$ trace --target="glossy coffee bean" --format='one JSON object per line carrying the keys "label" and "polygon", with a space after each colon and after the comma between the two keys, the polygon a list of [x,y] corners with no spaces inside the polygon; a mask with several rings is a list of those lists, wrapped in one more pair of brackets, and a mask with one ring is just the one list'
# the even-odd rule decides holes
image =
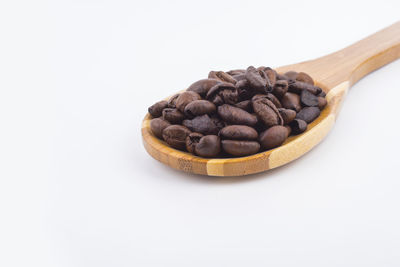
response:
{"label": "glossy coffee bean", "polygon": [[257,131],[253,128],[248,126],[242,125],[229,125],[220,130],[219,135],[222,139],[243,140],[256,140],[258,136],[258,135]]}
{"label": "glossy coffee bean", "polygon": [[163,119],[171,123],[172,124],[180,124],[183,120],[185,118],[184,114],[179,111],[178,109],[174,108],[165,108],[162,113]]}
{"label": "glossy coffee bean", "polygon": [[185,91],[179,95],[176,101],[176,108],[180,110],[182,112],[184,112],[184,107],[185,109],[186,105],[193,101],[202,99],[201,98],[201,97],[198,93],[191,91]]}
{"label": "glossy coffee bean", "polygon": [[282,108],[278,108],[278,110],[284,122],[284,124],[288,124],[294,119],[295,119],[297,113],[294,110]]}
{"label": "glossy coffee bean", "polygon": [[300,96],[294,93],[291,93],[289,92],[285,94],[281,100],[282,106],[287,109],[291,109],[297,111],[295,112],[299,112],[301,108]]}
{"label": "glossy coffee bean", "polygon": [[252,101],[253,103],[253,109],[256,114],[259,121],[262,122],[265,127],[270,127],[276,125],[281,125],[283,124],[283,120],[278,110],[274,104],[269,100],[266,98],[259,98]]}
{"label": "glossy coffee bean", "polygon": [[186,106],[184,110],[184,114],[189,118],[193,118],[193,117],[202,115],[207,114],[212,114],[216,112],[216,107],[212,102],[205,100],[196,100],[191,102],[187,105]]}
{"label": "glossy coffee bean", "polygon": [[304,107],[298,114],[297,112],[296,118],[299,119],[303,120],[307,123],[310,123],[316,119],[320,114],[320,109],[317,107]]}
{"label": "glossy coffee bean", "polygon": [[304,82],[296,81],[294,82],[289,82],[289,86],[288,91],[293,93],[300,94],[302,90],[307,90],[310,92],[315,95],[318,95],[322,90],[321,88]]}
{"label": "glossy coffee bean", "polygon": [[257,122],[257,118],[253,115],[241,109],[230,105],[225,104],[218,107],[218,114],[221,119],[230,124],[254,126]]}
{"label": "glossy coffee bean", "polygon": [[195,154],[201,157],[212,158],[210,157],[215,157],[219,155],[221,151],[221,141],[219,137],[215,135],[206,135],[201,138],[195,147]]}
{"label": "glossy coffee bean", "polygon": [[307,123],[304,121],[299,119],[295,119],[288,125],[290,126],[292,131],[291,133],[294,135],[300,134],[307,130]]}
{"label": "glossy coffee bean", "polygon": [[167,107],[168,106],[168,102],[163,100],[156,103],[149,107],[148,110],[149,114],[154,118],[160,117],[162,114],[163,109]]}
{"label": "glossy coffee bean", "polygon": [[192,91],[197,93],[203,97],[205,97],[205,96],[210,89],[214,86],[219,83],[221,83],[221,81],[216,79],[203,79],[196,82],[189,86],[190,87],[186,90],[188,91]]}
{"label": "glossy coffee bean", "polygon": [[298,81],[310,84],[310,85],[314,85],[314,81],[308,74],[303,72],[300,72],[296,75],[295,80]]}
{"label": "glossy coffee bean", "polygon": [[302,105],[308,107],[306,106],[311,107],[318,106],[318,97],[315,95],[311,93],[307,90],[302,90],[300,97],[300,100]]}
{"label": "glossy coffee bean", "polygon": [[219,128],[215,121],[210,118],[207,114],[199,116],[198,116],[192,119],[191,120],[187,119],[182,122],[183,125],[189,129],[194,132],[197,132],[206,135],[218,134],[219,130]]}
{"label": "glossy coffee bean", "polygon": [[195,148],[197,144],[198,144],[200,140],[203,136],[202,134],[194,132],[191,132],[186,138],[186,150],[191,153],[194,154],[195,152]]}
{"label": "glossy coffee bean", "polygon": [[269,88],[267,88],[267,83],[269,83],[269,81],[267,82],[268,77],[266,75],[263,71],[255,69],[252,65],[246,70],[245,76],[246,74],[246,79],[250,87],[254,89],[256,91],[260,93],[267,93]]}
{"label": "glossy coffee bean", "polygon": [[217,106],[224,104],[233,104],[237,103],[238,99],[238,93],[235,86],[233,84],[229,83],[219,83],[211,88],[206,95],[206,99],[212,102]]}
{"label": "glossy coffee bean", "polygon": [[189,129],[184,126],[180,125],[172,125],[170,126],[169,126],[163,130],[163,138],[167,143],[169,145],[174,148],[181,150],[185,150],[186,146],[186,138],[191,132]]}
{"label": "glossy coffee bean", "polygon": [[211,71],[208,76],[208,78],[215,79],[219,80],[223,82],[234,84],[236,83],[236,80],[229,74],[222,71]]}
{"label": "glossy coffee bean", "polygon": [[283,126],[273,126],[262,133],[260,134],[259,141],[263,149],[271,149],[279,146],[284,143],[284,142],[287,138],[289,134],[288,130]]}
{"label": "glossy coffee bean", "polygon": [[152,132],[157,138],[162,139],[164,139],[163,138],[162,134],[164,129],[171,125],[169,122],[161,118],[155,118],[150,121],[150,128]]}
{"label": "glossy coffee bean", "polygon": [[258,142],[254,141],[250,141],[230,140],[222,140],[222,147],[225,152],[230,155],[235,156],[245,156],[254,154],[258,152],[260,148],[260,144]]}

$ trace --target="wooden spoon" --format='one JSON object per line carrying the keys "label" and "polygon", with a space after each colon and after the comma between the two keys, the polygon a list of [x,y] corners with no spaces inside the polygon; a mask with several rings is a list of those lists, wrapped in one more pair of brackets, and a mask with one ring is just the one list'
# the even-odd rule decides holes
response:
{"label": "wooden spoon", "polygon": [[350,46],[339,51],[320,58],[296,64],[280,67],[276,69],[280,74],[290,70],[308,73],[325,92],[328,104],[317,119],[308,126],[307,131],[300,135],[292,136],[280,147],[253,155],[239,158],[225,158],[209,159],[197,157],[191,154],[173,149],[154,136],[150,129],[149,124],[151,117],[147,113],[142,124],[142,134],[144,147],[152,157],[173,168],[191,173],[214,176],[239,176],[256,173],[278,167],[298,158],[310,150],[320,142],[332,128],[337,117],[342,103],[349,88],[364,76],[386,64],[400,57],[400,21]]}

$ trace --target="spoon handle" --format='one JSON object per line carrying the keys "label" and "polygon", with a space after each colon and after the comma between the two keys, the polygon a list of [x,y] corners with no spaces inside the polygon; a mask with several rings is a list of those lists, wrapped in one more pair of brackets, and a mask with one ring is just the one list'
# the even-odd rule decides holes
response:
{"label": "spoon handle", "polygon": [[369,73],[399,58],[400,58],[400,20],[392,25],[373,34],[345,48],[331,54],[312,60],[280,68],[285,71],[287,67],[297,71],[303,71],[309,73],[319,84],[323,85],[328,90],[344,82],[349,82],[349,87]]}

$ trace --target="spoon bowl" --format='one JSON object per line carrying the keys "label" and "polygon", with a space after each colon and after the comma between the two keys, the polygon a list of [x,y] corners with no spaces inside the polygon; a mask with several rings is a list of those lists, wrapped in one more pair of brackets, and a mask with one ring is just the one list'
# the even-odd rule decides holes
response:
{"label": "spoon bowl", "polygon": [[311,76],[326,94],[327,105],[321,112],[320,116],[310,124],[305,132],[299,135],[291,136],[279,147],[252,155],[238,158],[202,158],[170,147],[163,141],[154,136],[150,129],[151,116],[147,114],[142,123],[142,136],[144,147],[151,156],[161,162],[176,169],[191,173],[213,176],[241,176],[261,172],[278,167],[296,159],[309,151],[324,139],[332,128],[339,113],[341,105],[350,87],[364,76],[378,68],[391,62],[400,57],[400,21],[344,49],[320,58],[308,61],[276,68],[277,73],[283,73],[288,71],[305,72]]}

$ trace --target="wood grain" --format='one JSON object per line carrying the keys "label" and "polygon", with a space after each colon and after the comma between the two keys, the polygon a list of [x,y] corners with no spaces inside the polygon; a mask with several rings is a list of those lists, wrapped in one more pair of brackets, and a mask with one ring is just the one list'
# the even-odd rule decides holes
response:
{"label": "wood grain", "polygon": [[326,97],[328,104],[317,119],[309,125],[307,131],[300,135],[289,137],[283,145],[277,148],[246,157],[236,158],[210,159],[201,158],[185,152],[176,150],[168,146],[163,141],[156,138],[152,133],[149,126],[151,116],[147,113],[142,124],[142,136],[144,147],[153,158],[171,167],[185,172],[213,176],[241,176],[260,172],[278,167],[298,158],[309,151],[324,139],[333,126],[348,90],[352,85],[364,76],[378,68],[400,57],[400,21],[350,46],[332,54],[313,60],[277,68],[278,72],[282,73],[291,70],[306,72],[312,76],[320,87],[327,93]]}

